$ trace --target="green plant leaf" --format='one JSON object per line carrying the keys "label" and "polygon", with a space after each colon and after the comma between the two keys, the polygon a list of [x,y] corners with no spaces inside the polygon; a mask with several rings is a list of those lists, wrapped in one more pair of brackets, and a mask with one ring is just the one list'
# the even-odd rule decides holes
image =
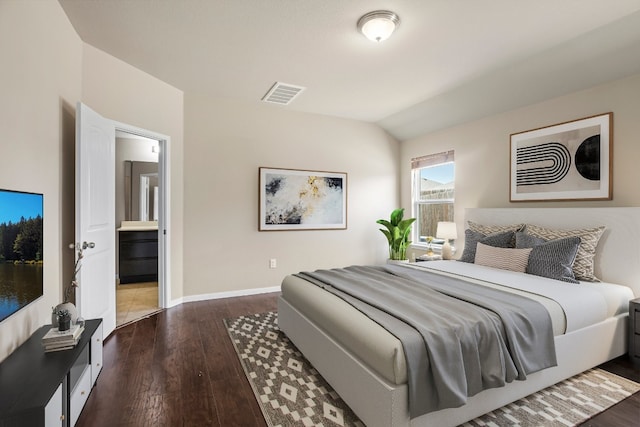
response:
{"label": "green plant leaf", "polygon": [[392,230],[394,226],[389,221],[382,219],[380,219],[375,222],[382,225],[384,225],[387,229]]}
{"label": "green plant leaf", "polygon": [[396,226],[402,221],[404,210],[403,208],[393,210],[390,217],[392,225]]}
{"label": "green plant leaf", "polygon": [[390,232],[388,230],[380,229],[380,230],[385,236],[386,237],[389,244],[390,245],[392,244],[393,240],[393,239]]}

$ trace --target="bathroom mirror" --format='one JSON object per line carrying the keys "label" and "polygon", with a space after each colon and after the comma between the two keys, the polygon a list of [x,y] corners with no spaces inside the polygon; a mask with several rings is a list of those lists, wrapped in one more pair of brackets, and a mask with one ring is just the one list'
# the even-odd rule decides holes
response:
{"label": "bathroom mirror", "polygon": [[158,163],[154,162],[135,161],[127,160],[124,163],[125,213],[125,220],[130,221],[158,221]]}

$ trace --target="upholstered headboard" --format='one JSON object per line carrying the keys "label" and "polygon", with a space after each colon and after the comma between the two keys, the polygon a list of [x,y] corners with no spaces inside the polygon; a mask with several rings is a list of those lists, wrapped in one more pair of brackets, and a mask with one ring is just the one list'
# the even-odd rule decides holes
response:
{"label": "upholstered headboard", "polygon": [[465,216],[465,229],[469,220],[482,224],[495,225],[504,225],[518,223],[526,223],[538,225],[550,228],[569,229],[590,228],[601,226],[607,227],[598,244],[595,260],[595,273],[597,277],[606,282],[621,284],[632,288],[636,297],[640,297],[640,208],[613,208],[474,208],[466,209]]}

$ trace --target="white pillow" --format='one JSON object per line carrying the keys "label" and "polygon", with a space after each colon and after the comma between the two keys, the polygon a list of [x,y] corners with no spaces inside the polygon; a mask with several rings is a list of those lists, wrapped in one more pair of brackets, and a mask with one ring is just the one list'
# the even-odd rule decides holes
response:
{"label": "white pillow", "polygon": [[501,269],[525,273],[527,267],[529,258],[532,248],[521,249],[507,248],[500,248],[487,245],[478,242],[476,250],[475,260],[475,264]]}

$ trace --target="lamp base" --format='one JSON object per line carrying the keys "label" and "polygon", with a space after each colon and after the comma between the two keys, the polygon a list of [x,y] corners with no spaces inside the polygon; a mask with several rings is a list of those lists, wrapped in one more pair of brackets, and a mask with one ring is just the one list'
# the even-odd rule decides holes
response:
{"label": "lamp base", "polygon": [[442,256],[443,260],[449,260],[453,258],[453,251],[451,246],[449,242],[445,240],[445,242],[442,246]]}

